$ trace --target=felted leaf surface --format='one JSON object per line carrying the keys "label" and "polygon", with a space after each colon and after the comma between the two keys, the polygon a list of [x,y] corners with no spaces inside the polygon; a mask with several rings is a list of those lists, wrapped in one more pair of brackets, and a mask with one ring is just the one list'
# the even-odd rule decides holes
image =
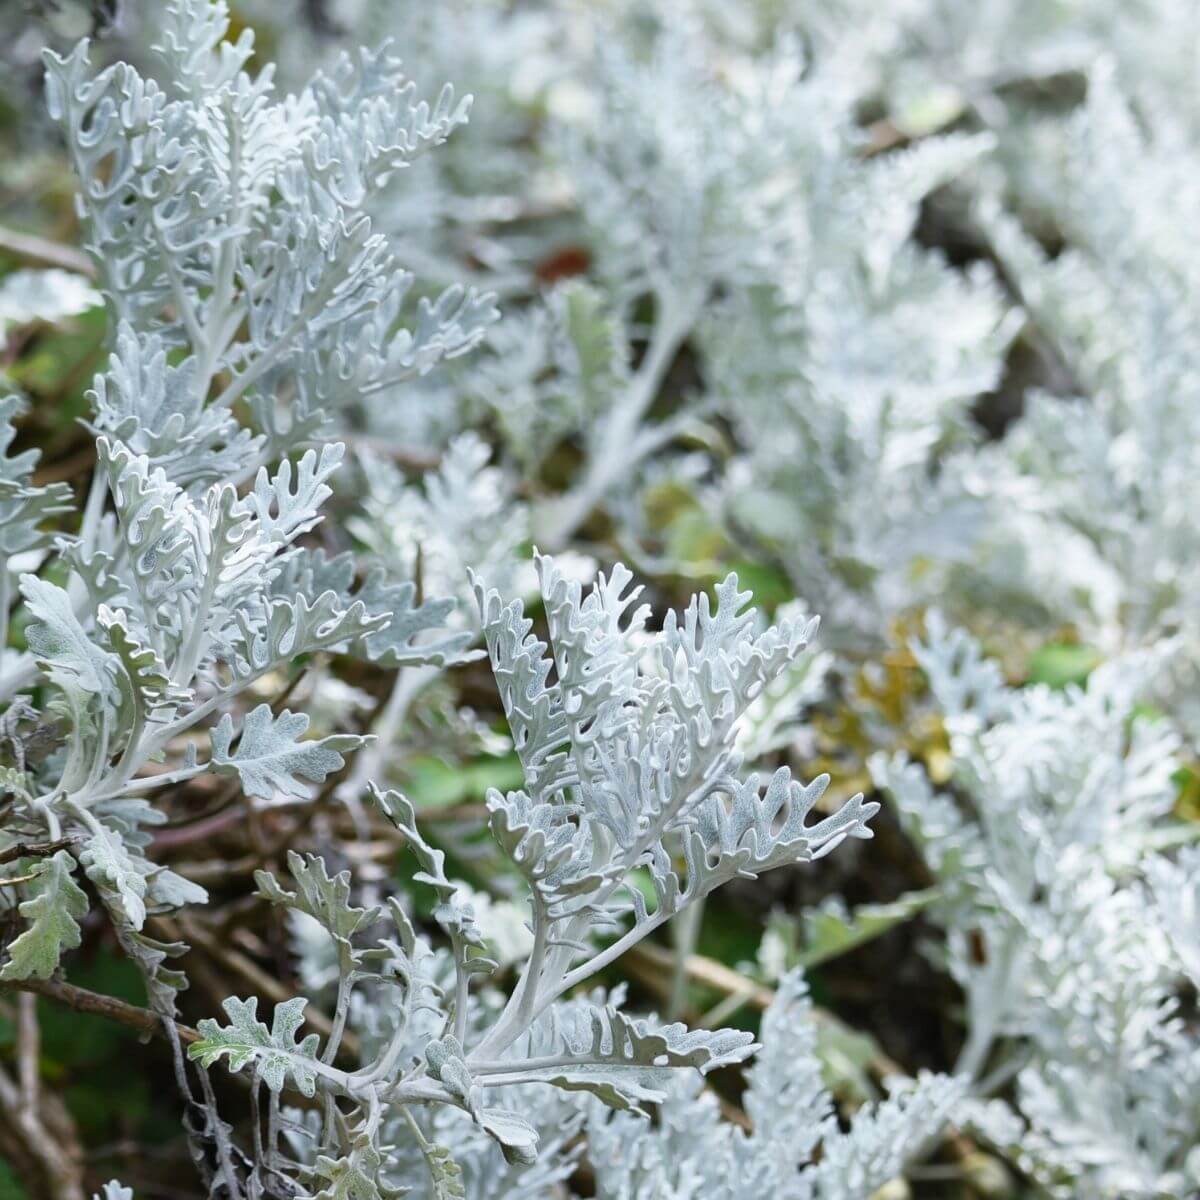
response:
{"label": "felted leaf surface", "polygon": [[388,584],[382,571],[376,570],[369,574],[357,596],[371,612],[391,614],[383,628],[367,637],[364,643],[368,658],[386,667],[433,665],[440,667],[477,659],[481,653],[469,651],[472,635],[467,632],[446,630],[446,619],[457,606],[451,599],[432,599],[416,604],[416,588],[412,582]]}
{"label": "felted leaf surface", "polygon": [[370,790],[372,797],[389,820],[404,836],[421,869],[413,878],[417,882],[425,883],[434,889],[439,901],[433,916],[453,937],[476,949],[486,949],[486,942],[476,923],[472,907],[462,896],[459,888],[445,875],[445,853],[427,842],[417,827],[415,811],[407,797],[393,790],[382,792],[372,784]]}
{"label": "felted leaf surface", "polygon": [[269,871],[255,871],[258,894],[272,902],[306,914],[319,922],[334,940],[342,971],[347,974],[363,965],[364,952],[354,950],[350,940],[358,930],[373,923],[382,911],[374,907],[364,909],[350,904],[351,887],[349,871],[342,871],[331,878],[321,857],[309,854],[303,856],[289,850],[288,859],[289,869],[297,885],[296,892],[286,891]]}
{"label": "felted leaf surface", "polygon": [[[71,507],[71,493],[68,484],[58,482],[43,488],[32,485],[32,473],[40,454],[36,451],[27,451],[11,457],[7,451],[16,433],[12,418],[22,410],[21,401],[14,395],[0,396],[0,558],[5,558],[45,543],[47,535],[38,528],[45,519],[69,511]],[[4,321],[0,316],[0,331]]]}
{"label": "felted leaf surface", "polygon": [[390,1200],[405,1193],[388,1186],[382,1179],[383,1157],[366,1132],[356,1135],[348,1155],[335,1159],[325,1155],[318,1155],[312,1173],[324,1183],[319,1192],[306,1195],[302,1200]]}
{"label": "felted leaf surface", "polygon": [[255,1073],[275,1094],[281,1092],[289,1076],[304,1096],[313,1096],[315,1089],[316,1074],[314,1067],[318,1038],[314,1032],[298,1043],[294,1037],[302,1022],[307,999],[298,997],[276,1005],[271,1029],[257,1019],[257,996],[244,1001],[236,997],[228,997],[222,1006],[231,1023],[223,1028],[214,1019],[206,1018],[197,1025],[202,1038],[189,1047],[189,1056],[207,1067],[224,1056],[231,1071],[236,1072],[251,1063]]}
{"label": "felted leaf surface", "polygon": [[27,573],[21,577],[21,588],[30,612],[35,619],[26,632],[27,641],[39,664],[53,682],[70,694],[105,695],[111,692],[116,666],[115,660],[91,641],[75,614],[68,594],[61,588]]}
{"label": "felted leaf surface", "polygon": [[120,916],[135,930],[141,930],[146,916],[145,900],[146,890],[145,875],[126,847],[120,835],[107,827],[101,826],[99,831],[86,841],[78,856],[87,876],[98,888],[107,905]]}
{"label": "felted leaf surface", "polygon": [[93,1200],[134,1200],[134,1194],[132,1189],[121,1184],[115,1180],[111,1180],[103,1185],[101,1192],[94,1195]]}
{"label": "felted leaf surface", "polygon": [[[515,1058],[510,1071],[514,1079],[541,1081],[568,1091],[589,1091],[614,1108],[641,1112],[641,1103],[656,1103],[665,1098],[674,1069],[691,1067],[704,1073],[721,1066],[737,1063],[751,1055],[756,1047],[752,1034],[737,1030],[690,1030],[681,1023],[660,1025],[648,1020],[631,1018],[614,1007],[575,1002],[550,1009],[538,1038],[539,1051],[527,1069]],[[487,1065],[488,1073],[509,1076],[506,1062]],[[546,1052],[551,1061],[545,1066],[539,1065],[538,1059]]]}
{"label": "felted leaf surface", "polygon": [[303,798],[309,795],[307,783],[322,783],[328,775],[341,769],[344,764],[342,752],[357,749],[365,740],[355,735],[335,735],[318,740],[299,741],[310,725],[308,715],[285,710],[276,717],[268,704],[262,704],[246,716],[242,729],[242,736],[236,750],[232,750],[233,720],[227,713],[211,732],[212,764],[217,773],[225,775],[239,774],[247,796],[271,799],[277,796]]}
{"label": "felted leaf surface", "polygon": [[57,968],[63,951],[79,947],[81,938],[78,922],[88,911],[88,898],[71,877],[75,862],[67,851],[62,849],[36,866],[37,877],[27,885],[32,897],[19,904],[19,913],[31,924],[8,947],[10,959],[0,970],[0,980],[16,980],[32,978],[48,979]]}

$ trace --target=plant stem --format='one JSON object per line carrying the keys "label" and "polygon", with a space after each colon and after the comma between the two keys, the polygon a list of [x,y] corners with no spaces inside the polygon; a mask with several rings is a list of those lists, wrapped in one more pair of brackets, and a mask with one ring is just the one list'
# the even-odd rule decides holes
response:
{"label": "plant stem", "polygon": [[40,1041],[40,1034],[36,1006],[36,996],[29,992],[23,992],[18,998],[17,1033],[17,1049],[19,1080],[23,1102],[32,1112],[38,1109]]}
{"label": "plant stem", "polygon": [[688,979],[686,965],[688,959],[695,949],[702,923],[705,898],[701,897],[682,912],[672,926],[672,932],[675,951],[675,960],[673,964],[671,987],[666,1008],[667,1021],[679,1021],[686,1007]]}
{"label": "plant stem", "polygon": [[691,319],[685,311],[664,304],[655,326],[645,355],[625,392],[608,412],[599,437],[589,450],[587,467],[582,481],[548,506],[537,540],[551,552],[566,544],[605,493],[637,465],[638,457],[635,453],[638,427],[660,390],[662,382],[690,329]]}
{"label": "plant stem", "polygon": [[337,789],[338,798],[344,802],[350,802],[360,797],[368,781],[374,779],[382,783],[382,771],[388,754],[414,700],[438,675],[438,668],[430,666],[400,668],[398,672],[392,690],[384,707],[371,730],[377,740],[371,745],[360,750],[354,760],[354,765],[350,773]]}
{"label": "plant stem", "polygon": [[337,995],[332,1027],[322,1057],[324,1063],[332,1063],[335,1059],[344,1034],[348,1014],[352,984],[349,974],[341,973],[339,977]]}
{"label": "plant stem", "polygon": [[80,533],[81,554],[87,558],[95,548],[95,542],[107,495],[107,480],[104,472],[98,465],[93,472],[85,507]]}
{"label": "plant stem", "polygon": [[45,857],[53,854],[62,849],[69,849],[75,842],[75,838],[61,838],[55,841],[35,843],[18,842],[0,851],[0,866],[27,857]]}

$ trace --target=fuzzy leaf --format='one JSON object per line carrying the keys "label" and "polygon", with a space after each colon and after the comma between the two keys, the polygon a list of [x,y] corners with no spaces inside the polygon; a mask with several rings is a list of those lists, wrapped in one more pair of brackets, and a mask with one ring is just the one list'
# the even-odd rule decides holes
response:
{"label": "fuzzy leaf", "polygon": [[340,465],[344,454],[344,444],[331,443],[322,447],[320,454],[313,448],[304,453],[294,472],[290,460],[284,458],[274,477],[269,476],[265,468],[260,469],[246,503],[256,519],[257,533],[266,540],[282,545],[290,544],[299,535],[314,528],[320,521],[319,508],[333,492],[326,482]]}
{"label": "fuzzy leaf", "polygon": [[102,825],[84,844],[78,856],[88,878],[96,885],[107,905],[136,931],[142,928],[146,915],[145,899],[146,891],[146,876],[129,852],[120,834]]}
{"label": "fuzzy leaf", "polygon": [[505,604],[496,589],[490,589],[472,573],[471,577],[492,667],[516,750],[525,772],[526,788],[535,800],[548,799],[575,780],[575,767],[567,751],[568,729],[559,688],[546,684],[553,662],[546,655],[547,645],[532,633],[532,621],[526,617],[520,599]]}
{"label": "fuzzy leaf", "polygon": [[884,904],[863,904],[850,911],[842,904],[821,905],[804,914],[805,944],[800,956],[800,965],[810,968],[847,952],[883,934],[897,925],[909,920],[939,898],[939,891],[933,888],[903,894],[894,901]]}
{"label": "fuzzy leaf", "polygon": [[117,668],[116,660],[91,641],[75,614],[69,596],[62,588],[29,574],[21,576],[21,589],[34,620],[27,630],[27,639],[31,649],[50,680],[70,695],[83,699],[87,696],[112,696]]}
{"label": "fuzzy leaf", "polygon": [[182,957],[190,948],[183,942],[163,942],[119,925],[116,929],[117,938],[123,952],[137,967],[145,984],[150,1006],[157,1012],[174,1014],[176,1010],[176,997],[179,992],[187,989],[189,985],[185,972],[168,965],[170,961]]}
{"label": "fuzzy leaf", "polygon": [[91,429],[119,441],[134,456],[145,456],[150,470],[162,469],[175,484],[184,488],[221,481],[237,474],[259,451],[264,440],[242,427],[226,409],[205,405],[196,385],[197,360],[189,358],[174,366],[168,362],[167,347],[160,335],[139,332],[124,319],[117,327],[114,352],[109,358],[107,371],[97,375],[88,397],[94,415]]}
{"label": "fuzzy leaf", "polygon": [[476,1109],[473,1115],[482,1129],[499,1144],[505,1160],[510,1164],[530,1165],[536,1161],[539,1141],[538,1133],[526,1118],[513,1111],[492,1107]]}
{"label": "fuzzy leaf", "polygon": [[148,889],[146,898],[150,911],[171,911],[191,905],[202,905],[207,903],[208,895],[205,889],[166,867],[156,869],[147,876]]}
{"label": "fuzzy leaf", "polygon": [[302,1200],[391,1200],[405,1194],[386,1185],[382,1177],[385,1159],[365,1131],[355,1135],[348,1155],[335,1159],[318,1154],[313,1170],[315,1177],[324,1182],[321,1191],[303,1196]]}
{"label": "fuzzy leaf", "polygon": [[257,1019],[257,996],[245,1001],[230,996],[222,1006],[231,1023],[223,1028],[214,1019],[204,1019],[197,1025],[202,1038],[188,1047],[188,1054],[206,1068],[225,1055],[229,1070],[236,1072],[253,1063],[254,1073],[276,1094],[282,1091],[289,1076],[303,1095],[313,1096],[316,1084],[315,1055],[319,1038],[314,1032],[297,1044],[294,1036],[302,1023],[307,1000],[299,996],[276,1005],[271,1029]]}
{"label": "fuzzy leaf", "polygon": [[316,740],[299,741],[309,725],[308,715],[285,710],[276,717],[266,703],[248,713],[243,724],[241,740],[232,752],[233,720],[227,713],[211,732],[212,764],[218,774],[239,775],[247,795],[270,800],[277,796],[303,798],[310,794],[304,782],[321,783],[332,773],[340,770],[345,763],[341,752],[358,749],[366,740],[356,735],[335,735]]}
{"label": "fuzzy leaf", "polygon": [[349,872],[344,870],[331,878],[321,857],[309,854],[303,856],[289,850],[288,863],[290,872],[297,885],[295,893],[285,890],[271,873],[263,870],[256,871],[257,894],[272,902],[305,914],[318,922],[334,940],[340,969],[345,977],[362,970],[367,957],[372,954],[378,956],[380,951],[362,951],[354,949],[351,939],[357,931],[374,923],[381,914],[381,909],[374,907],[363,909],[350,904],[351,889]]}
{"label": "fuzzy leaf", "polygon": [[846,1133],[826,1138],[820,1163],[807,1172],[821,1200],[857,1200],[876,1191],[901,1171],[902,1167],[945,1128],[965,1095],[965,1080],[923,1072],[916,1079],[892,1081],[887,1098],[878,1105],[865,1107],[856,1113]]}
{"label": "fuzzy leaf", "polygon": [[568,1091],[589,1091],[614,1108],[641,1112],[641,1104],[658,1102],[666,1096],[672,1069],[690,1067],[705,1073],[719,1067],[741,1062],[757,1049],[752,1034],[736,1030],[690,1030],[681,1023],[662,1025],[628,1016],[611,1006],[600,1007],[580,1001],[551,1009],[538,1036],[539,1055],[548,1052],[556,1061],[552,1066],[523,1069],[519,1057],[509,1064],[488,1064],[487,1072],[507,1079],[544,1082]]}
{"label": "fuzzy leaf", "polygon": [[111,1180],[103,1185],[101,1192],[94,1194],[93,1200],[134,1200],[134,1194],[132,1189],[119,1183],[115,1180]]}
{"label": "fuzzy leaf", "polygon": [[[415,811],[406,797],[395,791],[380,792],[372,783],[370,790],[371,796],[387,818],[403,835],[422,870],[412,877],[415,882],[425,883],[434,889],[439,901],[433,915],[454,940],[479,950],[486,949],[486,942],[475,921],[473,910],[462,898],[459,888],[448,879],[445,873],[445,854],[425,841],[417,826]],[[472,959],[473,964],[481,964],[488,960]]]}
{"label": "fuzzy leaf", "polygon": [[[14,395],[0,396],[0,560],[44,544],[48,536],[39,528],[46,519],[70,511],[71,497],[69,486],[60,482],[41,488],[32,483],[33,470],[40,456],[37,451],[29,451],[13,456],[8,455],[8,449],[16,433],[12,418],[22,411],[21,401]],[[0,315],[0,338],[2,334],[3,319]]]}
{"label": "fuzzy leaf", "polygon": [[298,886],[296,892],[285,891],[269,871],[255,871],[258,893],[270,901],[307,914],[316,920],[335,938],[348,939],[361,927],[372,923],[381,914],[378,908],[363,909],[350,904],[351,885],[349,871],[343,871],[330,878],[323,859],[310,853],[302,856],[294,851],[288,851],[289,871]]}
{"label": "fuzzy leaf", "polygon": [[389,617],[385,614],[371,614],[359,599],[344,608],[336,591],[328,590],[311,600],[300,592],[290,599],[274,599],[269,602],[265,621],[252,622],[239,616],[237,633],[232,640],[230,651],[234,673],[238,679],[252,678],[306,654],[321,650],[338,650],[386,627]]}
{"label": "fuzzy leaf", "polygon": [[121,664],[119,682],[123,705],[142,722],[156,709],[185,697],[187,693],[172,686],[167,668],[154,648],[143,643],[131,629],[125,612],[100,605],[97,611],[97,624],[104,634],[109,646]]}
{"label": "fuzzy leaf", "polygon": [[467,1200],[467,1196],[462,1169],[452,1155],[448,1148],[440,1144],[432,1144],[422,1148],[430,1174],[433,1191],[431,1200]]}
{"label": "fuzzy leaf", "polygon": [[469,651],[472,635],[466,632],[448,632],[445,627],[446,619],[456,606],[453,600],[437,599],[415,604],[416,588],[412,582],[389,584],[381,570],[369,574],[357,596],[371,612],[391,614],[383,628],[364,639],[367,658],[385,667],[428,665],[443,667],[473,660],[481,656],[481,652]]}
{"label": "fuzzy leaf", "polygon": [[9,945],[9,960],[0,970],[0,980],[48,979],[57,968],[63,951],[80,946],[81,936],[78,921],[88,913],[88,899],[70,876],[75,864],[69,853],[62,849],[51,857],[43,860],[35,868],[37,877],[27,885],[31,896],[19,905],[19,912],[31,925]]}

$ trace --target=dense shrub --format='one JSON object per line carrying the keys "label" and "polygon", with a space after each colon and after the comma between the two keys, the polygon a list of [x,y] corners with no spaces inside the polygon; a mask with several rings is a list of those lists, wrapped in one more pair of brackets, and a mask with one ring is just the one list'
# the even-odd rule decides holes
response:
{"label": "dense shrub", "polygon": [[406,2],[131,1],[6,11],[0,275],[0,788],[0,1165],[25,1197],[125,1196],[543,1198],[1187,1197],[1200,1194],[1200,858],[1194,848],[1200,646],[1195,222],[1200,193],[1193,68],[1200,21],[1185,4],[898,4]]}

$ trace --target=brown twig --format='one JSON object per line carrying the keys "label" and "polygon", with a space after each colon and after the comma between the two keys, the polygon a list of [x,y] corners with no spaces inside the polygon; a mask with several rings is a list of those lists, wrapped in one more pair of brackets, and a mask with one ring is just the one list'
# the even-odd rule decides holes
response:
{"label": "brown twig", "polygon": [[0,866],[27,857],[45,857],[53,854],[62,849],[69,849],[74,843],[75,839],[69,837],[47,842],[35,843],[18,842],[0,851]]}
{"label": "brown twig", "polygon": [[18,1077],[23,1104],[35,1111],[39,1105],[39,1079],[40,1031],[38,1023],[35,994],[24,992],[18,997],[17,1014],[17,1043]]}
{"label": "brown twig", "polygon": [[40,872],[33,871],[28,873],[4,878],[0,878],[0,887],[6,887],[13,886],[32,881],[37,878]]}
{"label": "brown twig", "polygon": [[[744,995],[748,1004],[760,1010],[765,1010],[773,1001],[775,994],[771,988],[748,979],[736,971],[715,960],[696,954],[690,954],[685,961],[685,971],[688,977],[714,990],[727,995],[735,994]],[[633,973],[654,990],[667,986],[676,956],[669,950],[649,942],[642,942],[630,948],[622,958],[622,962],[631,968]]]}
{"label": "brown twig", "polygon": [[63,457],[52,462],[40,464],[33,474],[32,482],[37,486],[44,486],[52,482],[73,481],[94,468],[96,459],[94,444],[90,440],[82,446],[69,452]]}
{"label": "brown twig", "polygon": [[[62,1003],[79,1012],[101,1016],[144,1034],[165,1036],[161,1018],[151,1010],[133,1005],[114,997],[94,992],[60,980],[25,979],[21,980],[0,981],[0,988],[38,994]],[[191,1027],[176,1021],[176,1027],[181,1041],[187,1045],[200,1039],[200,1034]]]}
{"label": "brown twig", "polygon": [[199,840],[209,840],[216,834],[237,825],[241,818],[239,812],[230,806],[241,797],[241,784],[239,779],[228,793],[207,809],[185,819],[167,823],[154,837],[153,847],[155,854],[171,847],[186,845]]}
{"label": "brown twig", "polygon": [[96,268],[88,256],[75,248],[50,241],[37,235],[20,232],[0,227],[0,249],[26,261],[57,267],[93,278],[96,274]]}
{"label": "brown twig", "polygon": [[[685,972],[689,978],[722,993],[744,995],[747,1003],[760,1010],[768,1008],[775,996],[774,989],[747,979],[735,970],[718,961],[693,953],[685,959]],[[675,959],[671,951],[649,942],[642,942],[632,947],[622,956],[621,963],[647,987],[665,997]],[[877,1048],[871,1060],[872,1069],[881,1078],[905,1073],[901,1065]],[[841,1031],[846,1028],[841,1020],[826,1010],[813,1007],[814,1020],[828,1029]]]}
{"label": "brown twig", "polygon": [[43,1121],[38,1110],[25,1104],[20,1087],[4,1069],[0,1068],[0,1126],[6,1148],[11,1144],[34,1173],[25,1177],[25,1182],[37,1188],[34,1194],[56,1200],[85,1200],[80,1168],[69,1147],[54,1136]]}
{"label": "brown twig", "polygon": [[219,859],[173,863],[172,868],[189,880],[204,885],[252,875],[262,865],[258,855],[245,855],[234,859]]}

